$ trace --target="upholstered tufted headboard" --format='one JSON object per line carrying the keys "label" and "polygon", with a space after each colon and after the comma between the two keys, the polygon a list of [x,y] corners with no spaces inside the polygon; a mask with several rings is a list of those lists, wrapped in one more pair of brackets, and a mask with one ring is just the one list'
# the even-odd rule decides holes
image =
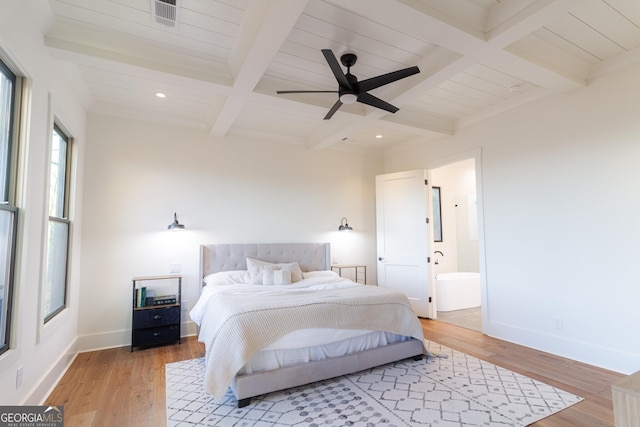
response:
{"label": "upholstered tufted headboard", "polygon": [[235,270],[247,270],[246,259],[248,257],[275,263],[298,262],[303,272],[309,271],[330,270],[330,243],[276,243],[274,244],[209,244],[200,246],[200,279],[207,275],[215,272]]}

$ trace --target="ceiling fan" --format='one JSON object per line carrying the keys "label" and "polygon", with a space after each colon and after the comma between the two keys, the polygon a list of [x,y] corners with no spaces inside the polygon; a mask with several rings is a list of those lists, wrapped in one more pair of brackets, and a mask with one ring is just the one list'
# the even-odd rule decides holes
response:
{"label": "ceiling fan", "polygon": [[357,77],[350,73],[350,68],[357,62],[357,56],[352,53],[345,53],[340,58],[342,64],[348,69],[344,74],[333,52],[329,49],[322,49],[323,54],[338,83],[338,91],[308,90],[299,90],[277,91],[277,94],[306,93],[339,93],[339,98],[331,108],[324,118],[324,120],[330,119],[339,108],[344,104],[351,104],[355,102],[359,102],[394,113],[399,110],[398,108],[377,97],[368,93],[371,90],[421,72],[417,66],[410,67],[374,77],[358,82]]}

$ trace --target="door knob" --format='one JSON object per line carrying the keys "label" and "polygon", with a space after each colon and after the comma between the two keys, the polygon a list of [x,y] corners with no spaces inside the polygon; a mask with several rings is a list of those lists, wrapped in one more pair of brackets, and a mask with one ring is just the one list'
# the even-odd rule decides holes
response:
{"label": "door knob", "polygon": [[383,261],[384,258],[382,257],[378,257],[379,262],[380,261]]}

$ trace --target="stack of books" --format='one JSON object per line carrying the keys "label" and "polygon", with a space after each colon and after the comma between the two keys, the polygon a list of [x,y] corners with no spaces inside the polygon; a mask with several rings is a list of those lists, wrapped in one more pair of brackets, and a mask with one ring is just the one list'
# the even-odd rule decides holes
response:
{"label": "stack of books", "polygon": [[147,289],[147,287],[141,287],[135,289],[135,297],[134,308],[141,308],[151,306],[168,305],[172,305],[177,303],[177,295],[166,295],[155,297],[153,289]]}
{"label": "stack of books", "polygon": [[154,290],[144,287],[140,287],[135,289],[135,298],[134,307],[139,308],[155,305],[154,302],[155,298],[154,297]]}
{"label": "stack of books", "polygon": [[135,307],[139,308],[147,306],[146,305],[146,294],[147,290],[146,287],[135,288],[135,304],[134,302]]}

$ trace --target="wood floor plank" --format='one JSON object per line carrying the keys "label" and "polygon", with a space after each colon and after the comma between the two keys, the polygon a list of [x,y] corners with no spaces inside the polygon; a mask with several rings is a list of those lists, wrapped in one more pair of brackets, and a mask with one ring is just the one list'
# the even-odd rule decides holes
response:
{"label": "wood floor plank", "polygon": [[[179,344],[153,348],[131,352],[129,346],[79,354],[44,404],[51,405],[65,405],[65,427],[134,426],[161,426],[165,424],[165,364],[204,356],[204,346],[194,337],[188,337]],[[425,338],[581,396],[585,400],[535,423],[533,427],[614,427],[611,384],[624,376],[623,375],[525,347],[492,338],[475,331],[437,321],[421,319]]]}
{"label": "wood floor plank", "polygon": [[496,339],[456,326],[433,320],[422,320],[425,339],[431,339],[439,343],[522,374],[583,397],[585,400],[558,413],[532,424],[536,427],[551,426],[580,426],[591,427],[600,426],[613,427],[614,423],[611,385],[624,375],[575,361]]}

